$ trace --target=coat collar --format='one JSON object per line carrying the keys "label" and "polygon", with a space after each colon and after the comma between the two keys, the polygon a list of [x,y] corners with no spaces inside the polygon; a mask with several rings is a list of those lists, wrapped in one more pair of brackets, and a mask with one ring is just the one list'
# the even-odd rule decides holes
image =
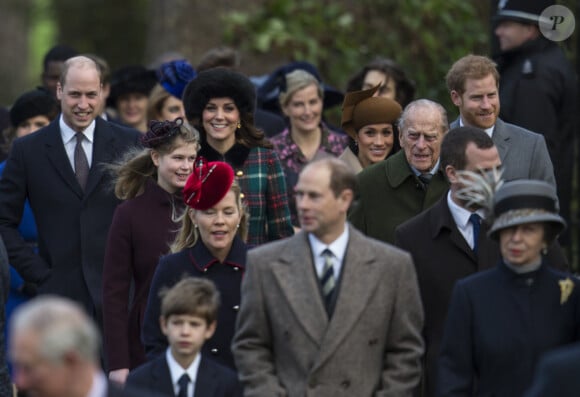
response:
{"label": "coat collar", "polygon": [[[318,280],[313,267],[313,260],[306,232],[301,232],[290,238],[280,253],[280,266],[272,266],[273,272],[278,281],[278,285],[302,326],[315,343],[320,346],[320,353],[312,370],[322,365],[340,345],[356,323],[360,315],[379,283],[374,268],[382,265],[379,260],[368,246],[368,241],[359,231],[349,225],[349,232],[350,236],[342,272],[342,278],[339,294],[332,318],[329,320],[319,292]],[[296,265],[309,267],[297,271]]]}
{"label": "coat collar", "polygon": [[[212,266],[220,263],[210,252],[200,238],[197,243],[192,247],[189,250],[188,254],[191,261],[199,271],[204,272]],[[231,249],[223,264],[227,266],[236,267],[242,270],[245,269],[246,262],[247,246],[237,235],[234,239]]]}
{"label": "coat collar", "polygon": [[239,143],[235,143],[233,147],[229,149],[226,153],[222,154],[217,151],[212,147],[208,144],[206,138],[202,136],[200,141],[201,147],[199,152],[199,156],[203,156],[209,161],[224,161],[236,168],[242,167],[248,156],[251,149]]}

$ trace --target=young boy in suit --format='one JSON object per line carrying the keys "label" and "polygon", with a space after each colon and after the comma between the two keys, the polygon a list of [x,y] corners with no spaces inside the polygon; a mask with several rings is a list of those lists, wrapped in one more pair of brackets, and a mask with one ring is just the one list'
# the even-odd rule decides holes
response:
{"label": "young boy in suit", "polygon": [[189,277],[182,280],[170,289],[162,291],[160,326],[169,343],[166,353],[137,368],[128,375],[127,385],[155,391],[167,396],[188,397],[196,396],[225,397],[242,396],[242,389],[235,372],[214,362],[200,354],[203,343],[213,335],[217,325],[216,321],[220,298],[214,283],[205,279]]}

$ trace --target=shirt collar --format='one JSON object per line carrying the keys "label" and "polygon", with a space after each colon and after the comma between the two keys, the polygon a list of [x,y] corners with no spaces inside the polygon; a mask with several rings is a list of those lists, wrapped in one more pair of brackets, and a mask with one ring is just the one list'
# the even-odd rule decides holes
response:
{"label": "shirt collar", "polygon": [[[63,118],[62,113],[59,119],[59,125],[63,141],[65,144],[67,143],[76,137],[76,132],[72,128],[67,125]],[[93,120],[86,129],[82,131],[86,139],[92,143],[94,139],[94,133],[97,121]]]}
{"label": "shirt collar", "polygon": [[[434,166],[428,173],[432,175],[436,175],[434,174],[438,171],[440,163],[440,159],[438,159]],[[416,168],[409,164],[409,165],[415,176],[420,176],[418,175],[424,174],[416,169]]]}
{"label": "shirt collar", "polygon": [[[452,193],[450,189],[447,196],[447,201],[449,209],[457,227],[461,229],[466,229],[469,223],[470,215],[471,217],[472,212],[460,206],[452,200]],[[484,219],[484,212],[481,208],[474,212],[478,214]]]}
{"label": "shirt collar", "polygon": [[87,397],[101,397],[107,395],[107,381],[104,373],[100,372],[95,373],[93,377],[93,381]]}
{"label": "shirt collar", "polygon": [[201,359],[201,355],[199,352],[188,368],[182,368],[180,364],[176,361],[171,353],[170,346],[166,351],[166,358],[170,373],[173,387],[176,392],[179,388],[178,381],[184,373],[187,373],[190,378],[192,385],[195,385],[197,375]]}
{"label": "shirt collar", "polygon": [[311,233],[308,234],[310,244],[314,256],[317,257],[321,256],[323,251],[328,248],[337,259],[338,263],[342,263],[348,243],[349,237],[349,229],[348,224],[345,223],[344,230],[342,234],[330,244],[326,244],[321,241]]}
{"label": "shirt collar", "polygon": [[[484,130],[490,138],[492,137],[495,125],[493,126],[488,128]],[[459,117],[459,126],[461,127],[465,126],[461,117]]]}

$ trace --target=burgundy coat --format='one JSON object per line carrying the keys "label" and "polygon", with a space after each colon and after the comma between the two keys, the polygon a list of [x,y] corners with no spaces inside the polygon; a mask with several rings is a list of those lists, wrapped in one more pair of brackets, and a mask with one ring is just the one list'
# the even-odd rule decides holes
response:
{"label": "burgundy coat", "polygon": [[144,193],[119,205],[115,211],[109,234],[104,264],[103,291],[104,346],[108,370],[127,368],[132,369],[145,362],[145,353],[140,338],[141,328],[151,282],[160,257],[169,252],[169,245],[180,225],[172,221],[173,204],[177,216],[183,209],[183,203],[180,195],[171,195],[161,188],[151,179],[147,184]]}

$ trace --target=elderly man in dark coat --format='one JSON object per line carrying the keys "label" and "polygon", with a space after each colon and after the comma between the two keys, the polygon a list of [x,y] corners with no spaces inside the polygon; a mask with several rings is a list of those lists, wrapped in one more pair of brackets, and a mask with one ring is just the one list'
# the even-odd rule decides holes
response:
{"label": "elderly man in dark coat", "polygon": [[420,99],[410,103],[401,114],[399,138],[402,150],[385,160],[368,167],[358,174],[359,192],[348,218],[352,225],[367,235],[388,243],[393,243],[395,238],[395,227],[433,205],[448,190],[448,184],[439,165],[440,146],[448,127],[446,112],[441,105],[426,99]]}

